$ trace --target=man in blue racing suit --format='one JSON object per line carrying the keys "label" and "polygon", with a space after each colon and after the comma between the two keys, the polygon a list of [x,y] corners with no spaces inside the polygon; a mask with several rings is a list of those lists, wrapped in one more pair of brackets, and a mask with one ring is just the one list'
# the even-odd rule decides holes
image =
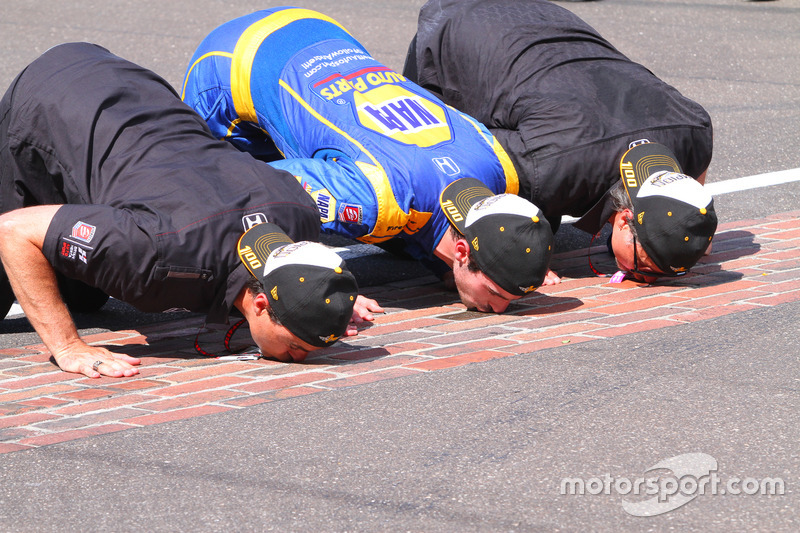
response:
{"label": "man in blue racing suit", "polygon": [[[515,169],[505,151],[484,126],[471,117],[443,104],[439,99],[372,58],[362,45],[335,20],[311,10],[284,7],[261,11],[224,23],[203,40],[190,62],[181,98],[207,120],[213,133],[274,166],[294,174],[318,205],[323,231],[347,236],[367,243],[380,243],[394,237],[403,238],[406,251],[416,258],[429,261],[441,260],[451,268],[464,305],[501,313],[512,299],[543,282],[551,251],[552,233],[530,253],[531,263],[519,266],[518,278],[504,286],[469,265],[470,246],[458,232],[449,233],[452,221],[442,206],[441,192],[450,184],[462,178],[476,178],[493,194],[516,195],[520,189]],[[523,212],[540,210],[525,200],[526,206],[515,205]],[[540,228],[548,224],[545,218],[533,216]]]}

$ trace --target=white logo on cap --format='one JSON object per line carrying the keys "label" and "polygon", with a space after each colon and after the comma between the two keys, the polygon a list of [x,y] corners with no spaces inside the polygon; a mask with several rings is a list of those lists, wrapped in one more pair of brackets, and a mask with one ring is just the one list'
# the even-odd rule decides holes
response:
{"label": "white logo on cap", "polygon": [[671,198],[697,207],[698,209],[706,207],[711,203],[712,197],[703,186],[692,177],[682,174],[666,171],[660,171],[652,175],[644,182],[637,196],[638,198],[642,198],[650,196],[661,196]]}
{"label": "white logo on cap", "polygon": [[328,247],[322,244],[308,241],[302,241],[295,243],[287,244],[272,251],[267,260],[263,275],[265,276],[276,269],[288,265],[308,265],[328,268],[333,269],[340,266],[342,262],[341,257]]}
{"label": "white logo on cap", "polygon": [[499,214],[506,214],[530,217],[538,216],[539,210],[534,204],[516,195],[510,194],[500,194],[488,197],[477,202],[471,207],[467,215],[465,225],[469,226],[484,216]]}

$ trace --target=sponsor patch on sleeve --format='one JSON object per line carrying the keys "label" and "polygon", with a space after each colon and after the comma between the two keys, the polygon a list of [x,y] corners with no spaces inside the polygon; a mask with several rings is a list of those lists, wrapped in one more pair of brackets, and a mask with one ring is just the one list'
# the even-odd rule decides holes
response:
{"label": "sponsor patch on sleeve", "polygon": [[79,261],[87,265],[90,257],[91,249],[69,241],[63,238],[61,240],[59,251],[59,255],[64,258],[71,261]]}
{"label": "sponsor patch on sleeve", "polygon": [[359,224],[362,224],[362,206],[351,204],[342,204],[338,214],[340,222]]}

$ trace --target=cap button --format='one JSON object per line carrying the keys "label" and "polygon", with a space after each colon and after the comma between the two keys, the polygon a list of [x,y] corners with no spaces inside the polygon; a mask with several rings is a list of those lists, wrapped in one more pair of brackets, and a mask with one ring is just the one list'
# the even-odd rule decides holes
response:
{"label": "cap button", "polygon": [[707,209],[705,208],[701,208],[700,211],[701,214],[703,215],[707,214]]}
{"label": "cap button", "polygon": [[532,220],[534,223],[538,223],[539,222],[539,218],[538,216],[534,216],[533,215]]}
{"label": "cap button", "polygon": [[335,273],[340,274],[342,273],[342,268],[340,267],[336,267],[334,270]]}

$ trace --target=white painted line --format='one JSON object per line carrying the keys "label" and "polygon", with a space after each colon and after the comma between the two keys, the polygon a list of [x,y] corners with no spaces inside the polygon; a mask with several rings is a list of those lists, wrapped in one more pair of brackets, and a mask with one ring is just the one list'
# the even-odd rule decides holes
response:
{"label": "white painted line", "polygon": [[[800,181],[800,168],[761,174],[706,184],[706,188],[712,196],[716,196],[730,193]],[[383,253],[381,249],[369,245],[357,244],[346,247],[338,247],[333,250],[339,253],[346,260],[352,258],[361,257],[378,253]],[[14,303],[6,316],[11,317],[15,315],[25,315],[18,303]],[[562,219],[562,224],[571,224],[579,220],[579,218],[565,215]]]}
{"label": "white painted line", "polygon": [[[791,169],[732,179],[718,182],[709,183],[705,185],[706,190],[713,196],[715,196],[758,188],[771,186],[800,181],[800,168]],[[578,221],[580,218],[564,215],[561,220],[562,224],[571,224]]]}
{"label": "white painted line", "polygon": [[791,182],[800,181],[800,168],[786,170],[767,173],[705,184],[705,187],[712,196],[747,190],[757,188],[783,184]]}

